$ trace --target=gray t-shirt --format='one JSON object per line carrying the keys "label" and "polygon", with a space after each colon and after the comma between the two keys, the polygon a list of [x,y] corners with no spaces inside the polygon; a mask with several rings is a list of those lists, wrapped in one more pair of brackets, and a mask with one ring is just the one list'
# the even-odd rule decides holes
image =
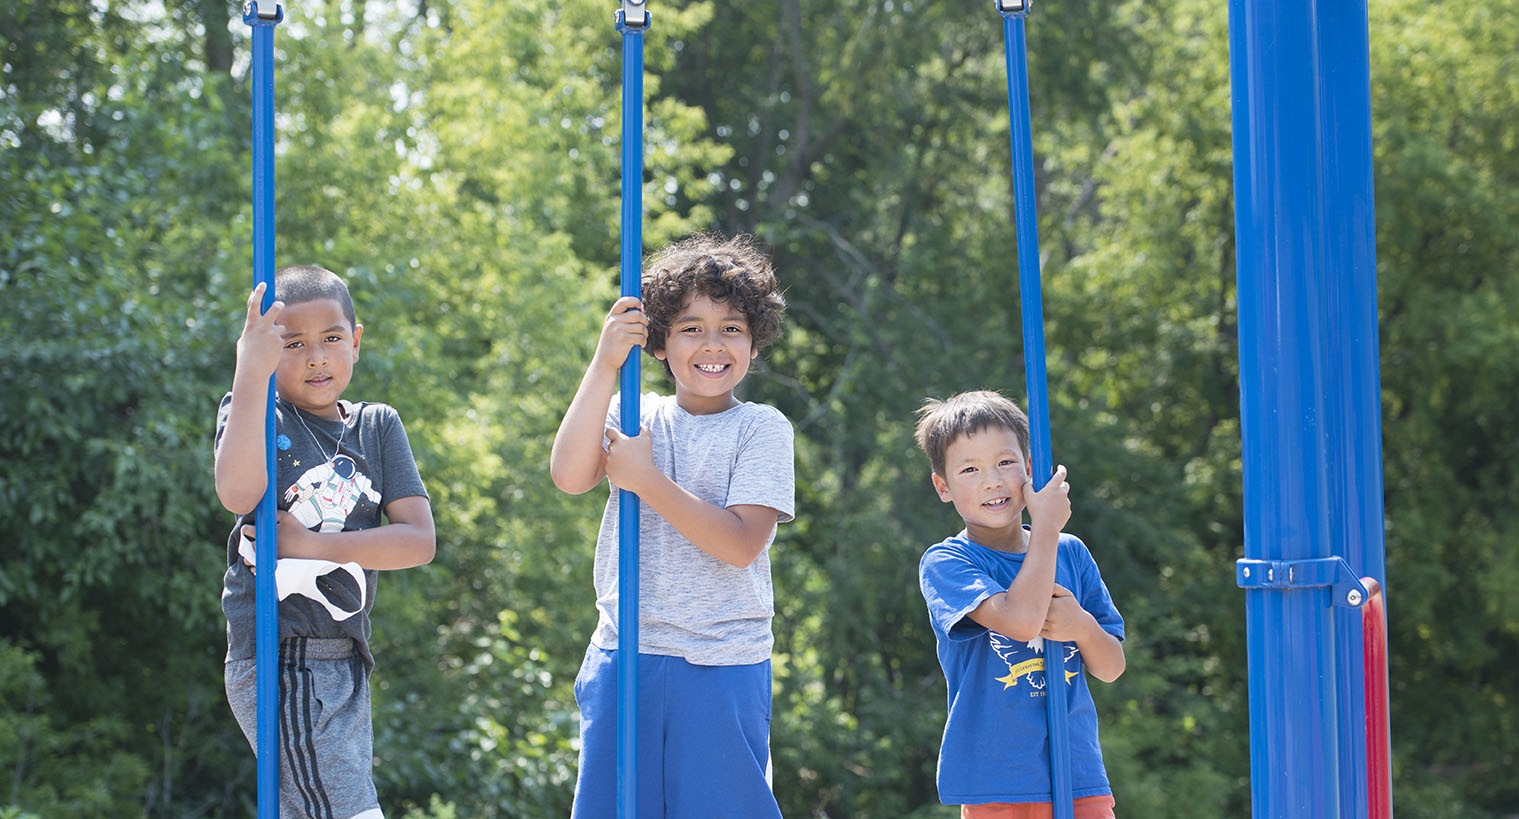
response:
{"label": "gray t-shirt", "polygon": [[[696,665],[745,665],[769,660],[773,643],[771,623],[774,613],[769,548],[776,532],[772,529],[764,550],[750,566],[739,569],[700,550],[646,504],[640,504],[640,653],[681,657]],[[654,466],[697,497],[724,509],[738,504],[763,506],[779,511],[778,523],[792,520],[794,513],[793,429],[779,409],[749,402],[717,414],[693,415],[678,406],[673,396],[643,395],[640,405],[641,423],[652,431]],[[599,621],[591,643],[605,650],[617,649],[618,569],[620,492],[612,485],[598,537],[594,573]],[[619,426],[620,394],[613,398],[607,417],[608,426]]]}
{"label": "gray t-shirt", "polygon": [[[381,526],[383,508],[394,499],[427,495],[415,464],[404,427],[396,411],[387,404],[340,402],[346,414],[344,421],[324,419],[306,413],[283,401],[276,401],[277,508],[294,514],[316,531],[356,531]],[[338,622],[319,602],[294,593],[278,603],[279,637],[351,638],[368,669],[375,664],[368,645],[371,629],[369,615],[375,598],[377,571],[364,570],[366,590],[363,610]],[[238,517],[228,537],[222,606],[228,622],[228,660],[252,658],[256,653],[254,576],[239,554],[241,526],[254,524],[254,513]],[[230,392],[220,403],[214,445],[220,444],[231,402]],[[329,598],[355,599],[358,589],[326,588]]]}

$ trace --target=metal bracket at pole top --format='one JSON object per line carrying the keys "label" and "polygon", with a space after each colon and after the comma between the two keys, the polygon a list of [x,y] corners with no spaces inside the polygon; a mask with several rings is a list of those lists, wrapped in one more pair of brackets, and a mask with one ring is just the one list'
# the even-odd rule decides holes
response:
{"label": "metal bracket at pole top", "polygon": [[248,0],[242,7],[244,21],[247,25],[254,26],[258,25],[271,26],[279,24],[283,19],[283,6],[277,2],[272,3],[269,8],[260,8],[256,0]]}
{"label": "metal bracket at pole top", "polygon": [[994,0],[998,11],[1004,18],[1025,18],[1031,13],[1032,0]]}
{"label": "metal bracket at pole top", "polygon": [[1370,597],[1368,590],[1341,556],[1327,558],[1291,560],[1240,559],[1236,561],[1236,582],[1239,587],[1249,589],[1269,589],[1284,590],[1328,586],[1333,586],[1332,600],[1334,605],[1349,608],[1358,608]]}
{"label": "metal bracket at pole top", "polygon": [[646,7],[646,0],[623,0],[621,8],[617,11],[615,16],[618,33],[624,33],[628,30],[639,31],[645,31],[651,26],[652,18]]}

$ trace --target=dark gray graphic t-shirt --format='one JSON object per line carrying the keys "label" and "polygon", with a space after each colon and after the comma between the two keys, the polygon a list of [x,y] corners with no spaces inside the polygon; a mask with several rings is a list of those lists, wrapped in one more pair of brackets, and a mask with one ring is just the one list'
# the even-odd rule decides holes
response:
{"label": "dark gray graphic t-shirt", "polygon": [[[315,531],[331,532],[364,530],[381,525],[383,508],[395,499],[427,494],[417,469],[402,422],[394,409],[387,404],[340,402],[346,418],[342,421],[320,418],[301,411],[285,401],[276,401],[277,506]],[[372,668],[369,613],[375,598],[377,571],[364,570],[363,610],[339,620],[326,607],[310,597],[292,593],[278,604],[279,638],[296,636],[326,638],[351,637],[367,668]],[[241,526],[254,523],[253,513],[238,517],[228,537],[222,606],[228,622],[228,661],[256,656],[254,574],[239,555]],[[323,593],[341,608],[358,608],[358,588],[345,588],[343,572],[319,579]],[[214,445],[219,446],[231,401],[230,393],[221,400]]]}

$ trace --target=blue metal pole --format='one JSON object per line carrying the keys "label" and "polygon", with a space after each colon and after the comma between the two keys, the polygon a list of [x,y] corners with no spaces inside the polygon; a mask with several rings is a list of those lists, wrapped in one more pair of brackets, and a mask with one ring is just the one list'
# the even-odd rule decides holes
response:
{"label": "blue metal pole", "polygon": [[[256,634],[257,816],[261,819],[277,819],[279,810],[278,747],[278,616],[274,566],[277,559],[276,527],[275,382],[271,375],[265,412],[266,490],[255,511],[255,565],[264,569],[255,574]],[[260,311],[267,312],[274,299],[274,244],[273,51],[274,28],[283,18],[283,8],[275,2],[271,10],[262,10],[251,0],[244,7],[244,20],[252,29],[252,148],[254,284],[266,284]]]}
{"label": "blue metal pole", "polygon": [[[639,622],[639,531],[640,501],[634,493],[619,488],[618,731],[618,817],[632,819],[637,816],[637,773]],[[622,156],[621,207],[621,295],[641,298],[644,34],[650,21],[642,0],[626,2],[617,14],[617,30],[623,35]],[[637,435],[640,430],[640,347],[633,347],[620,371],[620,427],[625,435]]]}
{"label": "blue metal pole", "polygon": [[[1331,513],[1325,445],[1327,337],[1326,233],[1323,134],[1318,83],[1319,57],[1313,0],[1231,0],[1229,10],[1238,290],[1241,409],[1245,494],[1245,554],[1248,559],[1292,561],[1331,557]],[[1290,576],[1285,587],[1246,587],[1253,816],[1301,819],[1339,816],[1335,667],[1330,590],[1324,586],[1292,586]]]}
{"label": "blue metal pole", "polygon": [[[1016,12],[999,5],[1004,21],[1011,146],[1015,203],[1026,386],[1031,424],[1031,454],[1035,491],[1043,488],[1052,472],[1052,462],[1037,225],[1024,19],[1029,8],[1024,3]],[[1045,640],[1046,699],[1052,803],[1056,819],[1072,819],[1074,810],[1070,762],[1067,695],[1064,672],[1065,643]]]}
{"label": "blue metal pole", "polygon": [[[1374,577],[1385,590],[1379,372],[1367,4],[1364,0],[1316,3],[1320,86],[1321,151],[1325,161],[1325,235],[1336,239],[1327,243],[1325,270],[1336,272],[1329,279],[1329,332],[1337,376],[1327,383],[1336,410],[1327,419],[1332,431],[1327,443],[1336,478],[1331,483],[1334,501],[1334,543],[1357,577]],[[1339,788],[1341,815],[1351,817],[1368,816],[1366,709],[1363,616],[1359,610],[1335,608],[1340,764]]]}

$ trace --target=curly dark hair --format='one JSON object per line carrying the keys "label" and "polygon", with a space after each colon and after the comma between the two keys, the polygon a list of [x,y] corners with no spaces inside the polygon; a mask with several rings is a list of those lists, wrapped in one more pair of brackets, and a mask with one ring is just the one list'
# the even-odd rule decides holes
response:
{"label": "curly dark hair", "polygon": [[729,239],[710,234],[697,234],[686,239],[669,244],[650,260],[642,277],[643,308],[649,319],[647,350],[651,353],[664,350],[669,326],[692,297],[699,295],[732,306],[744,314],[756,351],[770,344],[780,337],[782,318],[786,305],[769,259],[755,247],[752,237],[742,234]]}

